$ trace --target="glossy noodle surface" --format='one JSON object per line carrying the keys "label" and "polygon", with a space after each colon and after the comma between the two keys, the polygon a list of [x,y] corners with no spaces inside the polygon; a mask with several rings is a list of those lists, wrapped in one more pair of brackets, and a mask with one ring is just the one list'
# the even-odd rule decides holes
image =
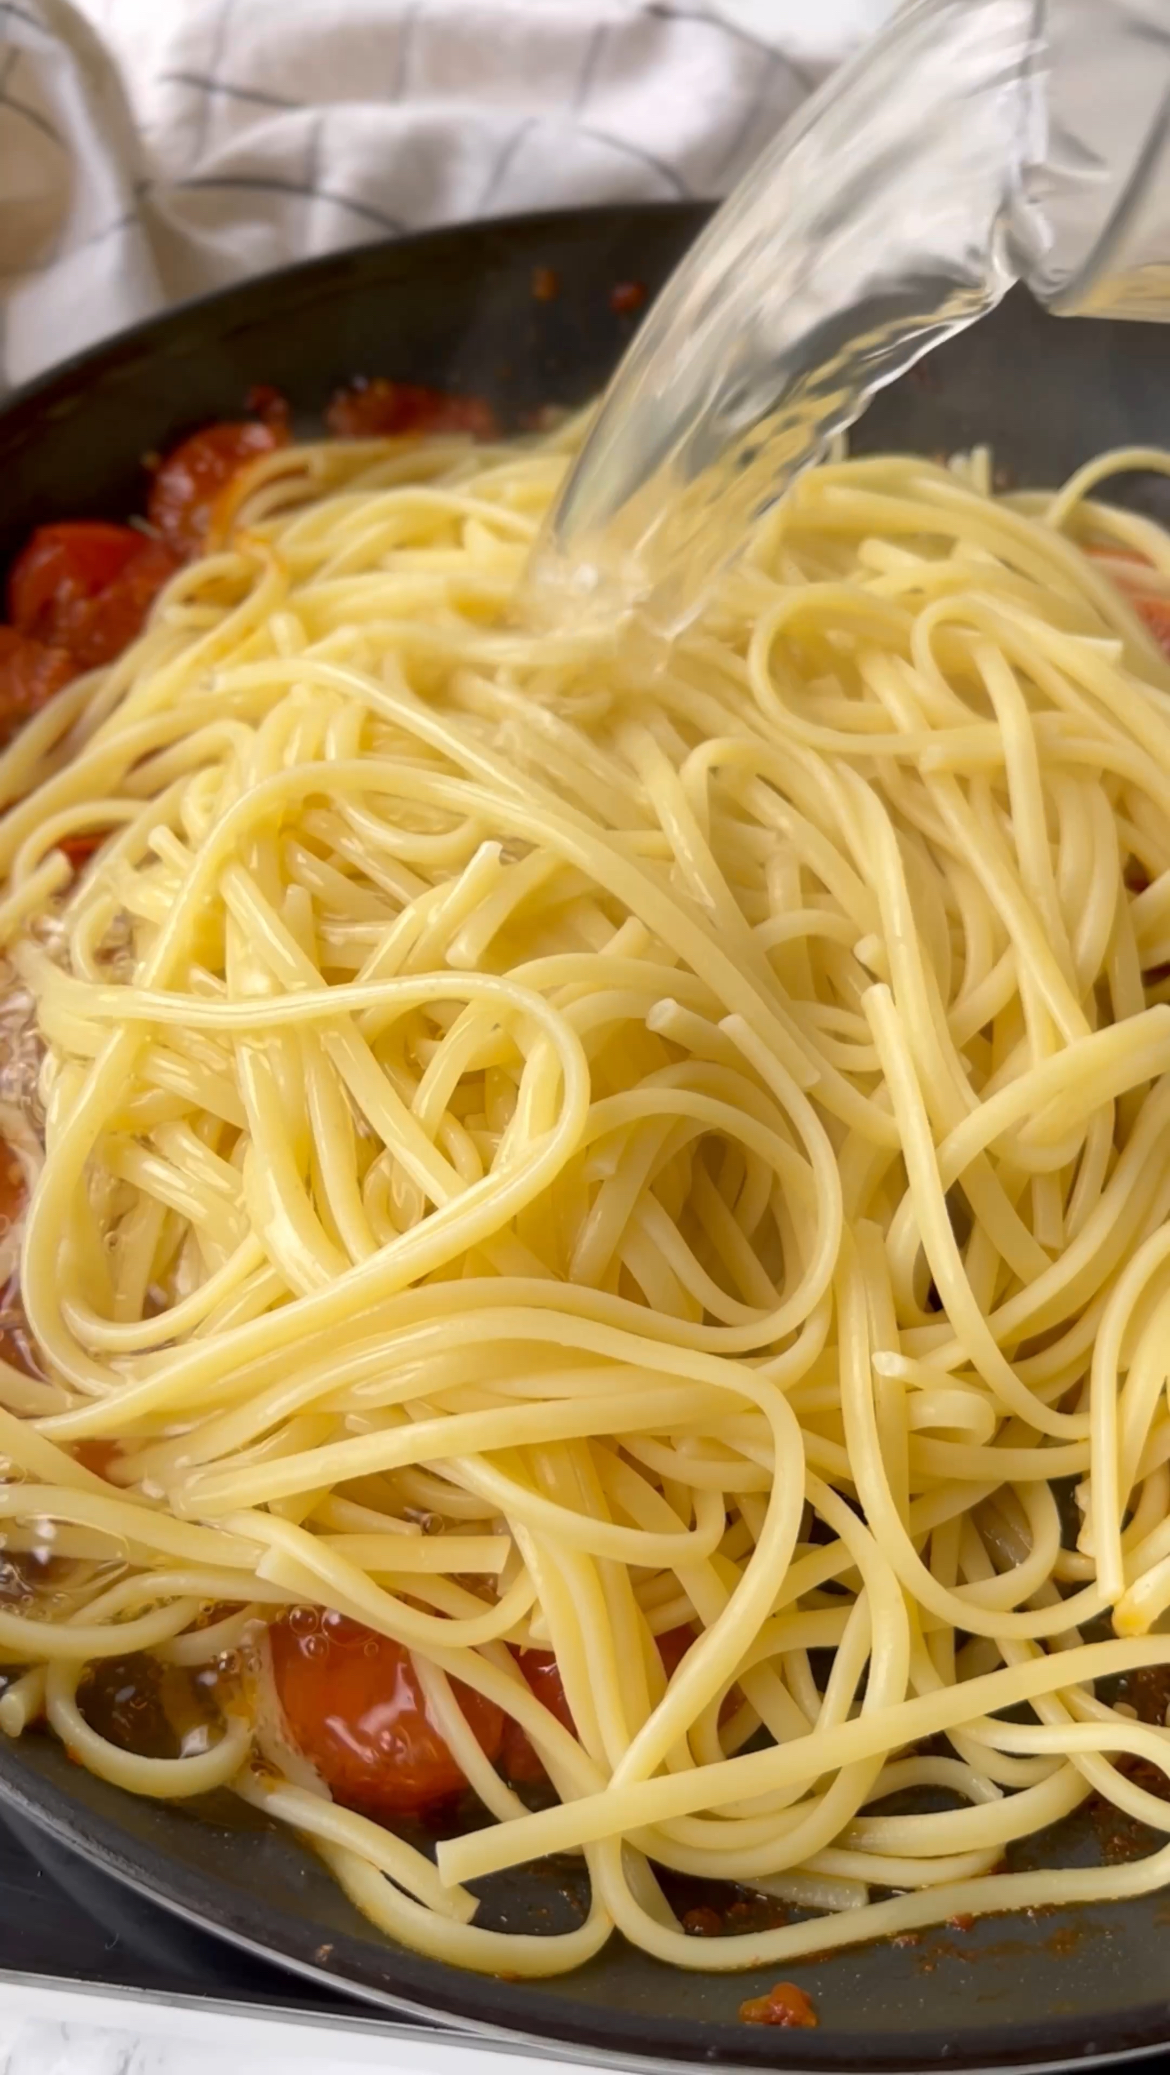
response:
{"label": "glossy noodle surface", "polygon": [[[0,756],[0,1284],[0,1730],[18,1737],[44,1719],[82,1765],[137,1794],[184,1798],[227,1786],[310,1840],[356,1904],[394,1939],[458,1965],[525,1976],[576,1967],[614,1934],[691,1969],[763,1967],[949,1918],[1143,1892],[1170,1881],[1170,1845],[1129,1863],[1005,1873],[1004,1852],[1096,1795],[1166,1836],[1167,1730],[1149,1697],[1170,1643],[1170,661],[1170,539],[1093,497],[1114,456],[1055,494],[993,495],[987,458],[838,460],[803,479],[697,627],[667,654],[631,629],[585,638],[528,617],[521,575],[575,435],[505,445],[463,410],[418,436],[291,445],[278,418],[255,425],[210,493],[196,470],[181,522],[159,489],[146,549],[99,542],[103,584],[61,596],[59,542],[24,571],[21,672],[50,670]],[[547,1938],[478,1929],[469,1881],[560,1849],[585,1853],[593,1903],[577,1930]],[[664,1898],[659,1870],[749,1887],[796,1915],[743,1932],[693,1937]],[[119,652],[92,598],[131,580],[146,624]],[[441,1811],[437,1863],[404,1834]]]}

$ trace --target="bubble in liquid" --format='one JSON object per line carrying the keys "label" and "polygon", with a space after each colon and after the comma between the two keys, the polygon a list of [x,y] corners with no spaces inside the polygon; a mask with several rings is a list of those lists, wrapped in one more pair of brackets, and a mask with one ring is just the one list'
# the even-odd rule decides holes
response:
{"label": "bubble in liquid", "polygon": [[311,1657],[324,1657],[329,1649],[327,1639],[319,1630],[303,1637],[302,1646],[305,1655]]}
{"label": "bubble in liquid", "polygon": [[379,1653],[379,1643],[375,1637],[369,1637],[363,1644],[362,1648],[364,1656],[371,1659],[377,1657]]}
{"label": "bubble in liquid", "polygon": [[316,1633],[320,1625],[320,1615],[316,1608],[309,1606],[295,1606],[288,1615],[288,1625],[297,1637],[305,1637]]}
{"label": "bubble in liquid", "polygon": [[[228,1675],[235,1675],[242,1669],[240,1653],[235,1650],[228,1650],[221,1653],[216,1660],[216,1670],[219,1674]],[[215,1674],[211,1677],[213,1684]]]}

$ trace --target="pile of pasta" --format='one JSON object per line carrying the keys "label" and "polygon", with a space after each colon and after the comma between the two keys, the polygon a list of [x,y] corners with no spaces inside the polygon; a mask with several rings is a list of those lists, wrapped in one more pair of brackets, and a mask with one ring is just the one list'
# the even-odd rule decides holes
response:
{"label": "pile of pasta", "polygon": [[[1095,1795],[1166,1836],[1170,1806],[1133,1761],[1167,1771],[1169,1741],[1107,1682],[1170,1662],[1170,956],[1170,667],[1132,598],[1170,599],[1170,541],[1153,522],[1093,500],[1099,478],[1152,455],[1106,457],[1053,496],[993,494],[986,457],[839,459],[803,478],[690,632],[662,650],[632,632],[549,627],[527,609],[523,570],[573,439],[473,447],[458,439],[288,447],[251,469],[227,535],[169,583],[142,638],[115,664],[60,693],[0,759],[0,927],[11,1034],[0,1127],[33,1183],[18,1265],[40,1375],[0,1363],[0,1516],[6,1553],[54,1552],[56,1602],[0,1605],[1,1727],[17,1736],[43,1714],[82,1764],[136,1793],[181,1797],[228,1785],[313,1842],[355,1903],[396,1940],[472,1968],[549,1975],[595,1955],[615,1930],[659,1959],[709,1970],[772,1964],[956,1916],[1145,1892],[1170,1879],[1170,1842],[1131,1862],[1012,1870],[1005,1853]],[[433,1719],[492,1820],[425,1853],[335,1800],[288,1754],[259,1673],[229,1686],[217,1731],[176,1759],[126,1751],[85,1718],[86,1670],[136,1651],[199,1667],[304,1606],[343,1614],[408,1648]],[[550,1937],[477,1928],[469,1881],[559,1850],[585,1854],[592,1904],[579,1926]],[[721,1938],[688,1937],[659,1884],[659,1869],[743,1883],[791,1906],[791,1921]],[[548,1807],[529,1808],[475,1741],[455,1681],[525,1729],[553,1784]],[[522,1677],[517,1649],[554,1651],[575,1734]],[[683,1625],[695,1640],[668,1678],[654,1639]],[[60,846],[98,830],[102,845],[77,872]]]}

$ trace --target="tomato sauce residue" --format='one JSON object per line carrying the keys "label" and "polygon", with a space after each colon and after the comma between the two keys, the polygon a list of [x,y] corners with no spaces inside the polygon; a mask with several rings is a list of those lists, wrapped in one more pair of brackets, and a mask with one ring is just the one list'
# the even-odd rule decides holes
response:
{"label": "tomato sauce residue", "polygon": [[609,301],[611,311],[616,315],[631,315],[641,310],[645,304],[648,292],[644,283],[637,281],[629,281],[615,284],[610,292]]}
{"label": "tomato sauce residue", "polygon": [[798,1986],[790,1982],[780,1982],[762,1997],[747,2000],[740,2005],[739,2018],[743,2023],[805,2029],[817,2027],[819,2021],[815,2008],[806,1993]]}
{"label": "tomato sauce residue", "polygon": [[718,1937],[723,1935],[724,1929],[723,1920],[716,1909],[705,1905],[698,1905],[686,1911],[681,1920],[684,1931],[688,1936],[707,1937]]}
{"label": "tomato sauce residue", "polygon": [[325,413],[327,426],[335,436],[350,439],[391,437],[408,434],[466,433],[476,439],[489,440],[499,435],[495,413],[484,399],[472,396],[457,396],[423,386],[376,378],[360,379],[337,392]]}

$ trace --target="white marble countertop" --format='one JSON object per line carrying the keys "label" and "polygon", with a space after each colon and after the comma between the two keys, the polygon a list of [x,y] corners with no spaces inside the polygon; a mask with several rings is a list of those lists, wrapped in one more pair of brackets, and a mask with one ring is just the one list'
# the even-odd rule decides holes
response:
{"label": "white marble countertop", "polygon": [[227,2075],[246,2068],[249,2075],[343,2075],[362,2067],[396,2071],[394,2075],[504,2075],[505,2068],[522,2064],[524,2075],[567,2075],[566,2065],[537,2054],[521,2053],[370,2019],[276,2018],[238,2008],[204,2006],[178,1998],[167,2002],[64,1984],[26,1982],[0,1973],[0,2075],[208,2075],[209,2060]]}

